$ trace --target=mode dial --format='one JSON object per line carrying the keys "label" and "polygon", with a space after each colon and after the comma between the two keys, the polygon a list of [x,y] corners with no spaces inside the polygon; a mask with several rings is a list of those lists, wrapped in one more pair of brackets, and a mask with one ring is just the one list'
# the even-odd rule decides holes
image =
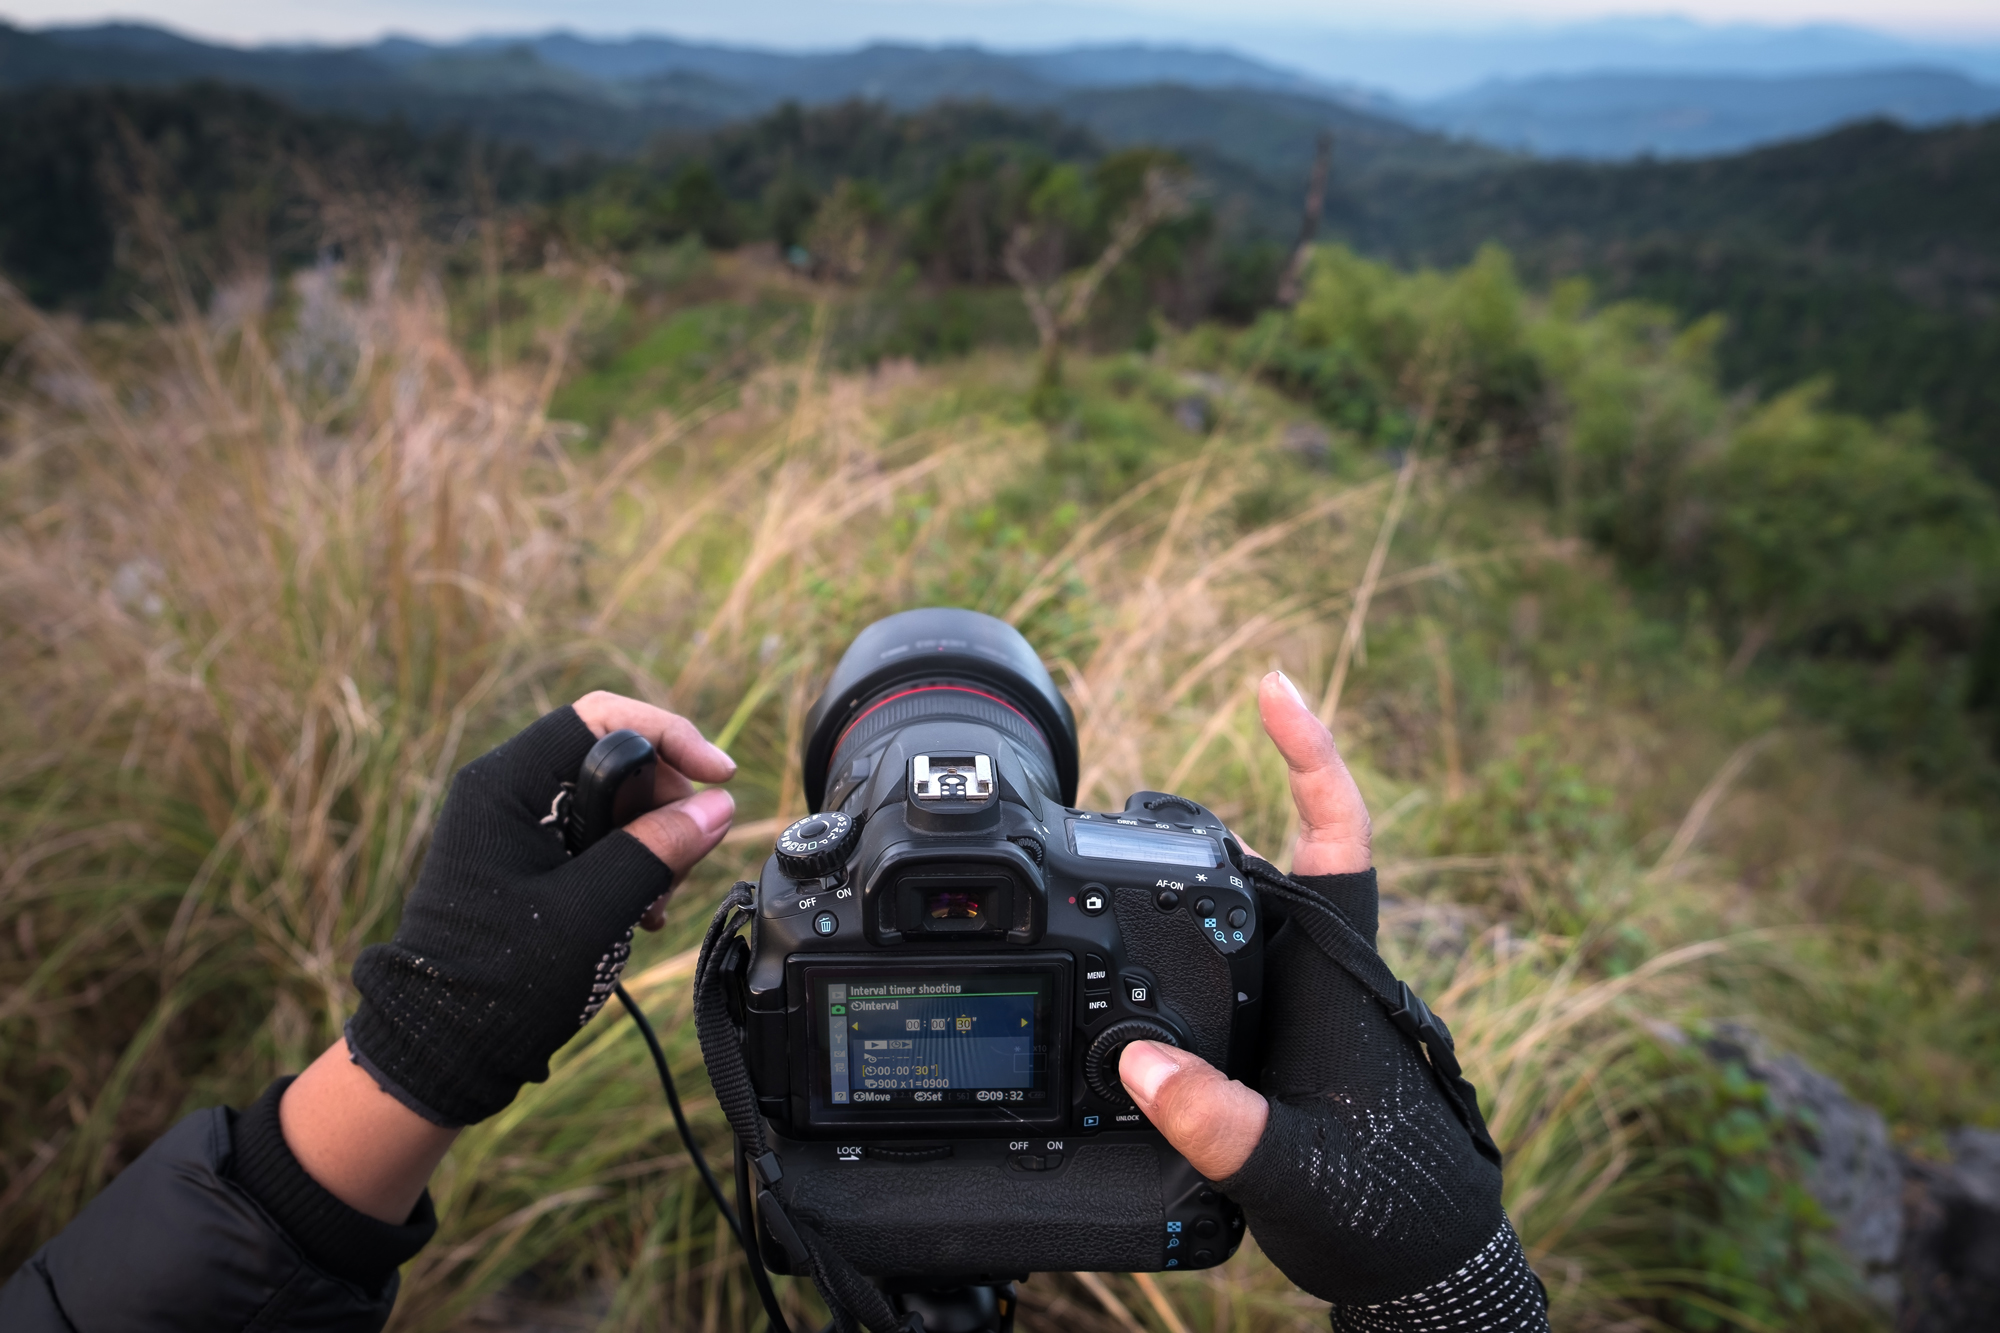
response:
{"label": "mode dial", "polygon": [[1101,1099],[1114,1104],[1129,1104],[1131,1100],[1120,1079],[1118,1068],[1123,1049],[1133,1041],[1150,1040],[1177,1047],[1181,1044],[1175,1034],[1160,1023],[1145,1019],[1129,1019],[1114,1024],[1096,1037],[1085,1055],[1084,1072],[1087,1084]]}
{"label": "mode dial", "polygon": [[818,878],[843,866],[857,839],[858,827],[849,815],[836,811],[807,816],[787,827],[776,840],[776,852],[781,869],[792,879]]}

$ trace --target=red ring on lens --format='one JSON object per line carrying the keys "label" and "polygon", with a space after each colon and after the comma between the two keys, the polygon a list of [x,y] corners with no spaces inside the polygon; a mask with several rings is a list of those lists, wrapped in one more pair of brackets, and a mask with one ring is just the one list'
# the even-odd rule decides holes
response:
{"label": "red ring on lens", "polygon": [[1020,718],[1042,738],[1044,746],[1048,744],[1046,736],[1034,721],[1003,698],[978,690],[956,685],[932,685],[904,690],[879,700],[853,719],[842,732],[828,754],[836,756],[849,733],[865,718],[889,703],[902,698],[927,692],[946,691],[962,692],[986,699],[1000,705]]}

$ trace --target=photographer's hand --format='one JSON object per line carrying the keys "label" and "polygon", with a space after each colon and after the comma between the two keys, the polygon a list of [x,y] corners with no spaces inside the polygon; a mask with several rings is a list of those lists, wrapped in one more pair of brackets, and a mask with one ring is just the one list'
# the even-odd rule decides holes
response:
{"label": "photographer's hand", "polygon": [[[1298,1286],[1333,1303],[1332,1322],[1338,1329],[1424,1330],[1465,1325],[1491,1329],[1546,1329],[1546,1301],[1500,1206],[1500,1171],[1477,1152],[1417,1045],[1394,1027],[1381,1003],[1286,919],[1285,905],[1267,899],[1262,1094],[1228,1078],[1193,1053],[1154,1043],[1134,1043],[1121,1054],[1120,1076],[1142,1111],[1193,1165],[1243,1206],[1260,1247]],[[1281,672],[1263,680],[1258,702],[1265,729],[1286,760],[1301,829],[1293,853],[1293,876],[1331,902],[1366,941],[1375,938],[1377,907],[1366,807],[1330,736]]]}
{"label": "photographer's hand", "polygon": [[[547,1060],[600,1007],[624,964],[634,923],[660,928],[668,889],[720,842],[733,820],[734,802],[725,790],[694,791],[693,781],[727,782],[736,765],[683,718],[633,700],[599,691],[543,718],[502,746],[467,765],[455,780],[417,885],[392,943],[365,950],[354,974],[364,997],[347,1033],[285,1090],[277,1110],[285,1144],[312,1180],[355,1210],[397,1225],[408,1217],[460,1126],[485,1117],[510,1102],[521,1084],[547,1077]],[[595,740],[617,729],[634,729],[652,741],[658,756],[652,809],[578,858],[569,857],[549,813]]]}

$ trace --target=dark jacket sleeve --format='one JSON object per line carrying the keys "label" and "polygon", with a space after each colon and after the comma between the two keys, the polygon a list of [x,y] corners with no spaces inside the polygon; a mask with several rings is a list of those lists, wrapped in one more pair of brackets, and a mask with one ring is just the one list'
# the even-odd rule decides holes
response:
{"label": "dark jacket sleeve", "polygon": [[311,1181],[285,1147],[277,1126],[277,1100],[290,1080],[281,1080],[241,1116],[221,1107],[199,1111],[184,1119],[146,1150],[0,1289],[0,1329],[8,1333],[223,1333],[298,1330],[313,1333],[376,1333],[389,1317],[398,1285],[396,1270],[436,1229],[428,1194],[405,1226],[390,1226],[353,1211]]}

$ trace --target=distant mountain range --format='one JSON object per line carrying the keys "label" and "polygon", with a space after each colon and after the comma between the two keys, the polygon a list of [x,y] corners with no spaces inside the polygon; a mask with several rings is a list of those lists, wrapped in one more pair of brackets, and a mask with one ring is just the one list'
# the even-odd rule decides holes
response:
{"label": "distant mountain range", "polygon": [[[1416,102],[1449,96],[1486,82],[1617,71],[1678,75],[1693,72],[1762,77],[1916,67],[1948,69],[1989,83],[2000,82],[2000,43],[1967,39],[1920,41],[1847,25],[1823,23],[1777,27],[1748,23],[1712,24],[1666,15],[1608,17],[1573,23],[1496,23],[1484,29],[1462,20],[1438,31],[1390,27],[1361,31],[1330,30],[1328,25],[1277,27],[1243,20],[1232,24],[1226,38],[1231,49],[1335,82],[1359,81]],[[1162,26],[1154,40],[1193,42],[1216,39],[1199,26]],[[1883,22],[1893,21],[1883,6]]]}
{"label": "distant mountain range", "polygon": [[1641,155],[1681,158],[1711,156],[1814,135],[1837,125],[1881,117],[1915,128],[2000,115],[2000,87],[1941,68],[1896,68],[1772,76],[1615,72],[1493,82],[1409,109],[1409,119],[1442,131],[1541,156],[1618,160]]}
{"label": "distant mountain range", "polygon": [[1950,68],[1917,66],[1763,76],[1642,70],[1497,81],[1429,101],[1402,101],[1219,49],[1124,43],[1010,54],[974,46],[869,45],[854,50],[801,54],[652,37],[605,41],[562,32],[437,44],[397,38],[352,48],[234,47],[209,44],[140,24],[24,30],[0,25],[0,89],[93,84],[161,85],[206,78],[263,89],[305,108],[374,117],[399,115],[421,127],[455,123],[555,155],[633,152],[659,133],[698,130],[755,115],[788,100],[810,105],[860,98],[909,109],[945,100],[978,100],[1055,111],[1115,143],[1143,140],[1217,152],[1264,168],[1305,155],[1318,128],[1334,128],[1351,156],[1391,149],[1423,169],[1456,169],[1492,158],[1472,145],[1543,156],[1600,159],[1708,156],[1806,136],[1843,124],[1883,116],[1917,128],[2000,114],[2000,88]]}

